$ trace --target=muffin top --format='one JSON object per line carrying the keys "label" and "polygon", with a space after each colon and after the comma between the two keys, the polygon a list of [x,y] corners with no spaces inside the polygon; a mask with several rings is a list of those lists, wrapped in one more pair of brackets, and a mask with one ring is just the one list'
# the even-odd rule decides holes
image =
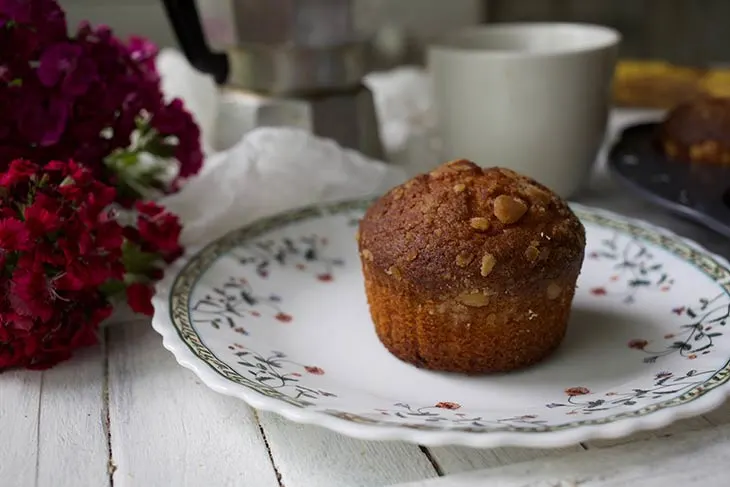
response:
{"label": "muffin top", "polygon": [[585,242],[584,227],[565,202],[546,187],[531,179],[504,168],[482,168],[468,160],[456,160],[445,164],[428,174],[420,175],[391,190],[371,205],[360,222],[359,245],[361,256],[375,267],[422,292],[439,298],[466,292],[509,292],[515,286],[557,278],[566,268],[582,264]]}
{"label": "muffin top", "polygon": [[700,161],[724,163],[730,163],[730,99],[726,98],[703,96],[681,104],[672,109],[661,124],[658,132],[661,145],[668,156],[677,159],[688,159],[692,161]]}

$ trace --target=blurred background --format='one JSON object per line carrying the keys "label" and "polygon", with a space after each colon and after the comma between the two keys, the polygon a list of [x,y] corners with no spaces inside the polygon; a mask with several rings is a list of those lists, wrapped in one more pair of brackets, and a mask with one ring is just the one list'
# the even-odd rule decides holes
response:
{"label": "blurred background", "polygon": [[[622,56],[661,59],[684,64],[699,65],[730,62],[730,30],[726,27],[730,14],[730,1],[726,0],[408,0],[356,0],[354,19],[358,31],[367,35],[380,35],[382,49],[386,50],[375,65],[379,67],[422,61],[423,46],[428,39],[442,31],[462,26],[487,22],[560,20],[599,23],[617,28],[623,35]],[[161,0],[62,0],[72,26],[84,17],[95,23],[106,23],[122,35],[135,33],[147,36],[162,46],[176,46],[176,40],[165,15]]]}

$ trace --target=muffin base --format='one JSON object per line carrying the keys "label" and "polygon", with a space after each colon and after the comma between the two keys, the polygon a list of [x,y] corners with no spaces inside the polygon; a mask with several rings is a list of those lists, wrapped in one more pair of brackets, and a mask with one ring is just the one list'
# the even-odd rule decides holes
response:
{"label": "muffin base", "polygon": [[[471,307],[459,303],[455,300],[437,301],[427,298],[389,275],[365,264],[364,268],[366,294],[377,337],[390,353],[401,360],[421,368],[467,374],[482,374],[513,371],[535,364],[546,358],[560,346],[566,332],[579,269],[569,269],[557,279],[524,285],[511,292],[492,296],[487,306]],[[548,299],[547,289],[550,284],[560,286],[561,294],[554,299]]]}

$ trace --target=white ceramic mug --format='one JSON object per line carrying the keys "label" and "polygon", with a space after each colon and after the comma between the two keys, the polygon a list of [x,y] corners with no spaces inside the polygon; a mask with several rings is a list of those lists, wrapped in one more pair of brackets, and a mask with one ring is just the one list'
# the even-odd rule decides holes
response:
{"label": "white ceramic mug", "polygon": [[571,197],[585,184],[604,138],[611,101],[611,87],[620,35],[613,29],[595,25],[560,23],[510,23],[471,27],[445,36],[428,47],[428,63],[433,82],[434,100],[443,147],[442,159],[468,158],[483,166],[503,166],[533,177],[565,198]]}

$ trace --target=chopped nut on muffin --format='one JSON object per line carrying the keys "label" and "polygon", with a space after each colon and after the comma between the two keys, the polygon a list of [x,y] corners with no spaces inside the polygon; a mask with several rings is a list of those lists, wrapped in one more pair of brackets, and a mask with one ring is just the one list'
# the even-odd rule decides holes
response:
{"label": "chopped nut on muffin", "polygon": [[379,339],[391,353],[402,360],[423,368],[474,374],[514,370],[538,362],[559,346],[565,334],[576,284],[583,260],[585,244],[585,229],[565,202],[546,187],[531,179],[504,168],[482,168],[470,161],[458,160],[446,163],[395,188],[372,204],[361,221],[358,240],[369,308]]}

